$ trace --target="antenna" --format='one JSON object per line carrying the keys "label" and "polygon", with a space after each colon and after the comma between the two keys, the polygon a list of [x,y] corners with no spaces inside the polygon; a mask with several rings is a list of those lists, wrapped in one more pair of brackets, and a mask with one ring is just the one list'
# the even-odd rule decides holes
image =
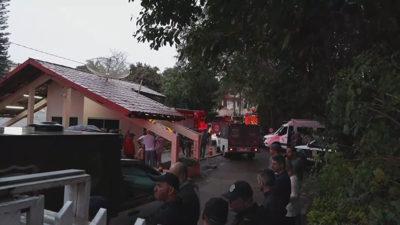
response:
{"label": "antenna", "polygon": [[141,79],[139,88],[136,96],[138,96],[138,94],[139,94],[141,89],[142,83],[143,80]]}
{"label": "antenna", "polygon": [[94,74],[100,77],[105,77],[108,82],[108,78],[113,79],[121,79],[125,78],[130,75],[130,71],[128,63],[123,59],[119,58],[115,56],[110,56],[112,57],[105,57],[95,58],[87,61],[86,68]]}

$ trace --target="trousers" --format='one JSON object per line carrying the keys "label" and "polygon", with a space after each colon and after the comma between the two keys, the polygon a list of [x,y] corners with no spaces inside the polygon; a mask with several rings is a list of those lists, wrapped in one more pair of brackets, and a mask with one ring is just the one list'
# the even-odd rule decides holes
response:
{"label": "trousers", "polygon": [[145,151],[145,164],[147,164],[153,167],[155,166],[155,150],[150,150],[152,151]]}

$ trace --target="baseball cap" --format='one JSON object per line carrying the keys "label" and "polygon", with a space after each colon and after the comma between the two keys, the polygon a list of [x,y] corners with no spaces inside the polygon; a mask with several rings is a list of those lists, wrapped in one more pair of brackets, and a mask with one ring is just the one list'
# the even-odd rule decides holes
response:
{"label": "baseball cap", "polygon": [[227,202],[221,198],[220,198],[215,197],[210,199],[206,202],[205,207],[203,212],[206,217],[212,222],[218,224],[226,224],[229,210],[229,207]]}
{"label": "baseball cap", "polygon": [[228,192],[222,194],[223,197],[230,200],[234,200],[241,197],[246,198],[250,198],[253,196],[253,192],[251,187],[250,184],[245,181],[237,181],[233,184],[232,184]]}
{"label": "baseball cap", "polygon": [[167,173],[158,176],[150,175],[151,180],[158,182],[165,182],[167,183],[176,190],[179,190],[180,184],[178,177],[177,178],[174,174],[170,173],[167,172]]}

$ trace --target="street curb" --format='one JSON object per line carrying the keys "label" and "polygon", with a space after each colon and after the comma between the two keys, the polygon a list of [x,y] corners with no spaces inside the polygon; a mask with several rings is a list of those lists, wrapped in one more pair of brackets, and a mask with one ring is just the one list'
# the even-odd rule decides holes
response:
{"label": "street curb", "polygon": [[208,159],[211,158],[217,157],[222,155],[222,153],[219,153],[212,156],[208,156],[210,157],[200,159],[200,161],[203,161]]}

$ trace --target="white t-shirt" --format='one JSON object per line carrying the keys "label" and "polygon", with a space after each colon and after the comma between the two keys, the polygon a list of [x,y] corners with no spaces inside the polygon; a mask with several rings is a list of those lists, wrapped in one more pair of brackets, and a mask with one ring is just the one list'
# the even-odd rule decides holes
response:
{"label": "white t-shirt", "polygon": [[154,140],[155,140],[153,135],[146,135],[139,138],[139,140],[140,140],[144,143],[145,147],[145,151],[150,151],[154,150]]}

